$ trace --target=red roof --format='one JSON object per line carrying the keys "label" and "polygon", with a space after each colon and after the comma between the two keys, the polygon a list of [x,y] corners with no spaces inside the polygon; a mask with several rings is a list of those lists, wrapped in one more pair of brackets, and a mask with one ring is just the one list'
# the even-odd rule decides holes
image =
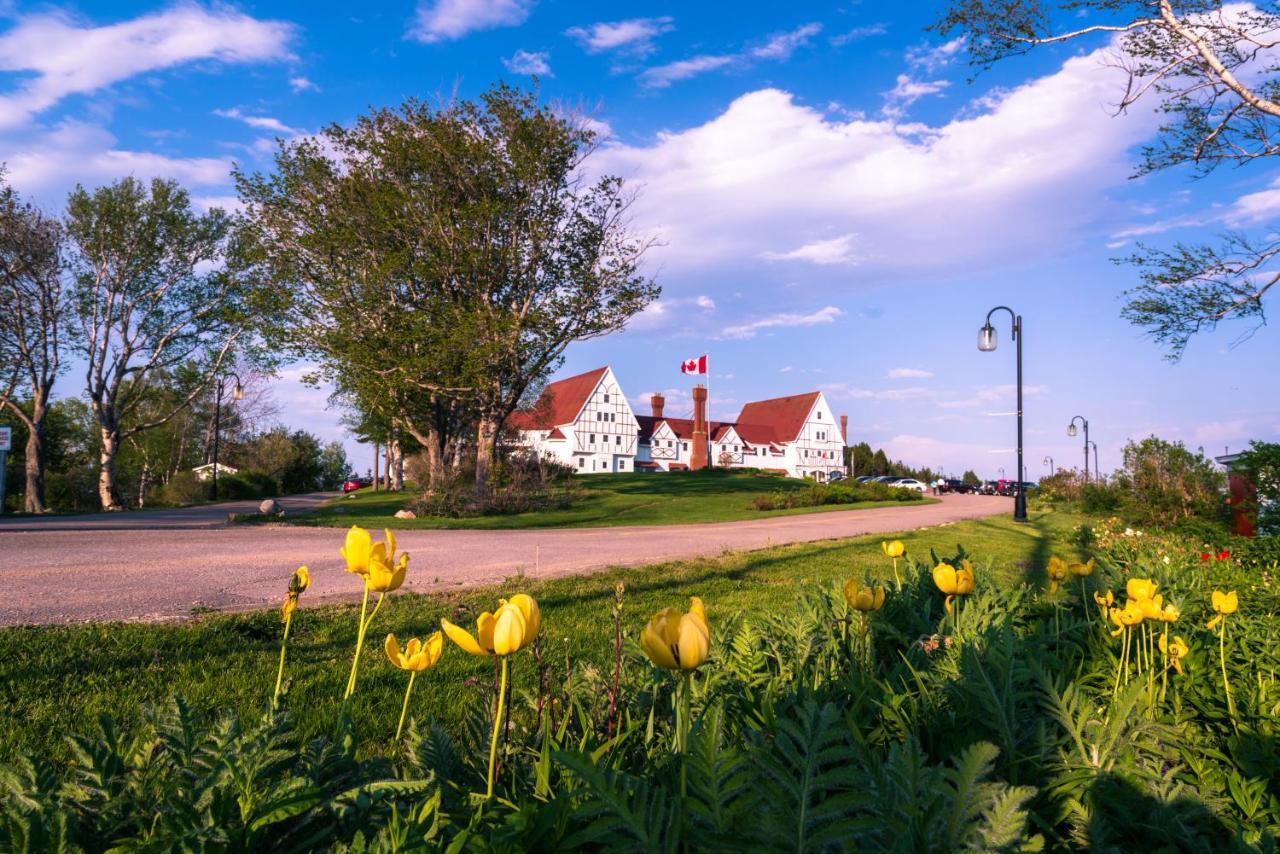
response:
{"label": "red roof", "polygon": [[808,415],[820,395],[819,391],[748,403],[744,406],[735,424],[739,436],[747,442],[754,444],[761,444],[793,441],[799,436]]}
{"label": "red roof", "polygon": [[564,440],[566,437],[564,433],[557,427],[550,431],[547,437],[548,440]]}
{"label": "red roof", "polygon": [[538,401],[531,409],[515,412],[508,418],[507,425],[518,430],[540,430],[573,423],[597,385],[608,370],[607,366],[549,384],[544,390]]}
{"label": "red roof", "polygon": [[[636,418],[640,426],[639,438],[642,443],[650,441],[654,433],[664,421],[679,439],[687,440],[692,438],[694,423],[692,419],[682,418],[668,418],[656,419],[651,416],[637,415]],[[707,428],[714,437],[722,430],[733,425],[726,422],[710,421]]]}

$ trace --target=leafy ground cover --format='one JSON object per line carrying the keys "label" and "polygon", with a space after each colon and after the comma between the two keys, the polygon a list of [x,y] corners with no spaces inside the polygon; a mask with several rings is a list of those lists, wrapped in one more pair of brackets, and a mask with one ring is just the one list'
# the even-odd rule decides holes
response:
{"label": "leafy ground cover", "polygon": [[[267,715],[280,631],[278,613],[205,618],[186,625],[11,629],[0,632],[0,678],[7,710],[0,731],[6,762],[0,797],[0,846],[63,839],[98,850],[128,841],[146,845],[287,850],[350,846],[360,850],[619,848],[898,849],[1274,850],[1280,826],[1280,765],[1275,728],[1280,706],[1276,569],[1241,566],[1228,550],[1045,513],[1028,526],[991,518],[904,535],[907,555],[894,565],[872,537],[534,584],[523,582],[448,598],[394,595],[370,632],[425,637],[443,616],[474,630],[476,613],[520,589],[542,603],[538,642],[512,657],[510,717],[494,729],[495,665],[447,642],[439,665],[419,674],[403,741],[392,740],[407,678],[371,642],[352,703],[339,711],[357,619],[350,606],[297,609],[282,711]],[[687,608],[689,595],[701,596],[711,628],[709,657],[691,676],[652,667],[637,643],[642,625],[661,607]],[[1120,611],[1142,579],[1152,582],[1176,619],[1126,631],[1095,603],[1110,590]],[[483,799],[491,732],[497,732],[496,798]],[[103,710],[117,716],[96,735],[92,719]],[[1225,591],[1235,591],[1238,611],[1223,606]],[[873,596],[843,589],[851,577]],[[25,763],[19,749],[45,758]]]}
{"label": "leafy ground cover", "polygon": [[[762,511],[755,508],[754,502],[784,494],[803,494],[815,488],[813,482],[774,474],[724,470],[691,473],[586,475],[574,479],[582,487],[583,497],[568,508],[522,513],[455,518],[426,517],[397,521],[397,528],[416,529],[464,528],[477,529],[499,529],[565,527],[597,527],[681,524],[729,521],[845,509],[862,509],[901,504],[895,498]],[[358,525],[373,528],[381,527],[414,497],[403,493],[377,492],[367,489],[333,500],[317,511],[286,518],[290,524],[339,527]],[[927,503],[935,500],[921,497],[913,503]]]}

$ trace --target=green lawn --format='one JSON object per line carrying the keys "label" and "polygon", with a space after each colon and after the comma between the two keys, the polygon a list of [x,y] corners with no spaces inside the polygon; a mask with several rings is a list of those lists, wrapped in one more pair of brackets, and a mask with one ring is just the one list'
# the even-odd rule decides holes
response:
{"label": "green lawn", "polygon": [[[280,628],[278,613],[274,610],[236,615],[210,615],[179,625],[104,624],[66,627],[0,628],[0,762],[29,749],[54,758],[67,755],[65,735],[91,730],[100,714],[109,712],[130,729],[138,720],[140,703],[159,703],[178,693],[199,709],[230,707],[246,715],[267,705],[274,678]],[[522,589],[536,596],[543,610],[542,640],[553,678],[563,678],[565,657],[606,668],[611,656],[610,612],[616,582],[626,584],[623,618],[626,635],[633,641],[652,612],[670,605],[687,606],[688,595],[703,596],[712,623],[724,615],[773,613],[795,601],[798,585],[839,583],[853,574],[889,580],[891,571],[877,536],[796,546],[545,581],[512,579],[502,587],[469,590],[450,595],[393,594],[374,622],[352,713],[364,749],[383,752],[393,734],[405,677],[389,665],[380,649],[383,637],[392,630],[402,639],[435,631],[442,615],[472,626],[474,618],[465,612],[492,609],[497,598]],[[1071,528],[1082,519],[1059,513],[1034,514],[1031,525],[1018,525],[1001,516],[901,534],[909,552],[927,560],[930,546],[947,555],[962,543],[980,565],[979,584],[1038,582],[1050,551],[1068,555]],[[358,609],[350,606],[310,607],[305,596],[294,620],[288,671],[294,685],[290,702],[303,732],[311,735],[332,724],[350,663]],[[447,642],[442,664],[419,679],[411,714],[420,719],[432,715],[456,727],[470,698],[492,677],[491,663],[469,657]]]}
{"label": "green lawn", "polygon": [[[396,521],[397,528],[416,529],[466,528],[490,530],[524,528],[637,526],[729,521],[847,509],[861,509],[900,504],[895,501],[875,501],[761,512],[752,507],[753,498],[771,493],[802,491],[811,488],[814,482],[777,475],[741,471],[713,470],[695,473],[681,472],[654,474],[598,474],[578,477],[586,496],[568,509],[455,519],[434,517]],[[291,524],[344,527],[354,524],[372,528],[382,527],[414,496],[367,489],[335,499],[317,511],[287,518]],[[922,504],[936,500],[925,498]]]}

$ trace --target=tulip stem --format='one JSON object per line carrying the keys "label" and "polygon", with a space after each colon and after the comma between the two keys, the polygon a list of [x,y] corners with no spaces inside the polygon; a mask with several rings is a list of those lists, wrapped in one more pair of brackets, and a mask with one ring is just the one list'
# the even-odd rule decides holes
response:
{"label": "tulip stem", "polygon": [[395,740],[399,741],[402,731],[413,686],[417,671],[410,671],[409,679],[396,732]]}
{"label": "tulip stem", "polygon": [[1232,719],[1234,725],[1236,715],[1225,662],[1225,632],[1226,620],[1224,616],[1220,623],[1220,664],[1224,682],[1224,689],[1226,696],[1229,714]]}
{"label": "tulip stem", "polygon": [[1117,697],[1121,674],[1124,665],[1125,651],[1127,647],[1127,629],[1125,629],[1125,637],[1122,641],[1122,648],[1117,660],[1115,682],[1114,681],[1112,702],[1114,703]]}
{"label": "tulip stem", "polygon": [[353,695],[356,687],[358,664],[362,651],[367,631],[385,598],[385,594],[380,594],[372,612],[365,618],[369,590],[366,584],[362,608],[356,648],[346,693],[343,699],[347,700]]}
{"label": "tulip stem", "polygon": [[277,676],[272,701],[272,709],[276,708],[281,688],[285,662],[287,641],[291,624],[291,613],[286,616],[281,646]]}
{"label": "tulip stem", "polygon": [[901,593],[902,586],[898,570],[898,560],[895,556],[893,559],[893,570],[894,574],[896,591]]}
{"label": "tulip stem", "polygon": [[492,799],[494,792],[494,781],[498,738],[504,712],[508,673],[508,656],[501,656],[499,695],[491,740],[487,779],[487,787],[486,800]]}

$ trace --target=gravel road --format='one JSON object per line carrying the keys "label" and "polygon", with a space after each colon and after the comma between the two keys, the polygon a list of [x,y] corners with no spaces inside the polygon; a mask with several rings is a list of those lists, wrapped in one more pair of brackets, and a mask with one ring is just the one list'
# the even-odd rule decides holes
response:
{"label": "gravel road", "polygon": [[[271,526],[194,527],[189,520],[129,529],[112,529],[96,516],[83,526],[35,523],[22,531],[0,525],[0,625],[66,623],[112,620],[169,621],[190,617],[194,609],[241,610],[278,605],[293,568],[307,563],[313,576],[309,601],[356,599],[354,580],[343,572],[339,551],[342,529]],[[495,531],[398,531],[398,545],[412,555],[406,588],[429,591],[497,582],[520,571],[541,578],[762,548],[775,545],[914,529],[1013,511],[1008,498],[952,495],[937,504],[833,512],[735,522],[666,526]]]}

